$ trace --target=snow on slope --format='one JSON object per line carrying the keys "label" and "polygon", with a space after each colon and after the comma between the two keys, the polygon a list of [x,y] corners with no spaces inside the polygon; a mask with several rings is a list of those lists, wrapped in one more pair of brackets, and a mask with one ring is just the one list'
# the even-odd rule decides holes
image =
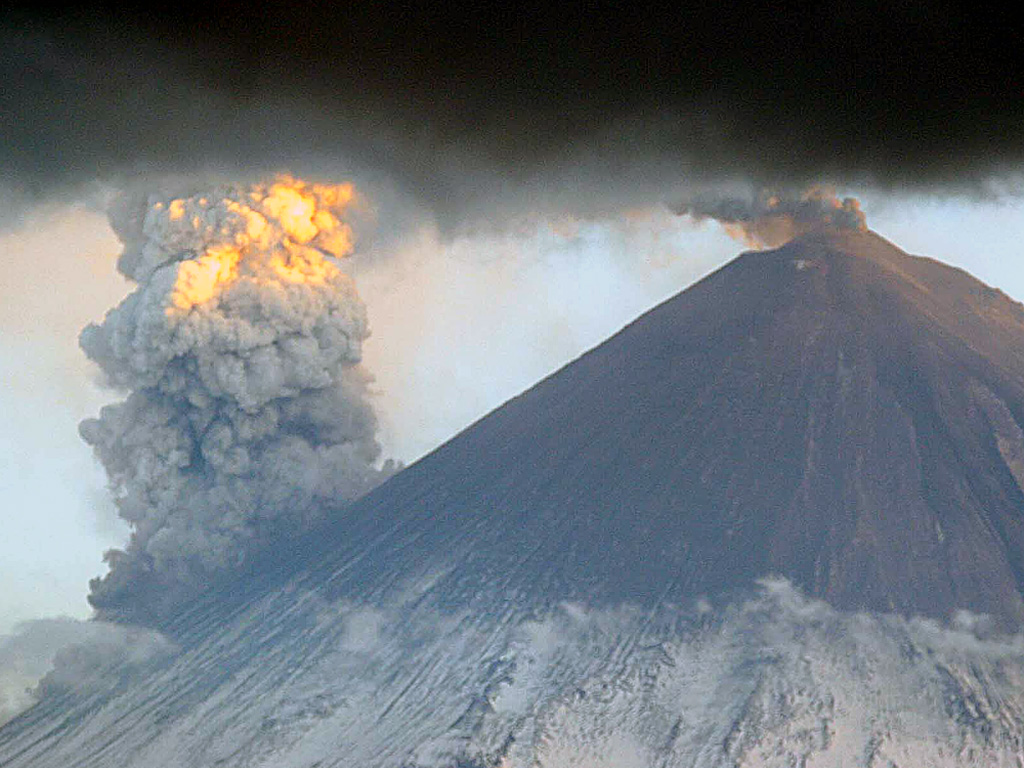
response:
{"label": "snow on slope", "polygon": [[[1024,450],[1024,309],[959,271],[905,254],[871,233],[796,240],[780,250],[742,256],[471,427],[292,546],[277,548],[238,580],[212,586],[164,625],[182,651],[85,690],[50,680],[42,703],[0,730],[0,766],[23,768],[407,768],[728,767],[739,766],[918,768],[937,766],[1024,766],[1024,639],[1000,637],[969,616],[957,627],[854,611],[860,608],[944,617],[959,605],[992,613],[992,627],[1022,627],[1021,569],[1024,535],[1019,467]],[[764,573],[781,573],[847,613],[803,597],[782,582],[764,582],[756,595],[740,592]]]}
{"label": "snow on slope", "polygon": [[315,592],[281,591],[232,618],[229,629],[156,669],[142,683],[126,681],[104,701],[94,696],[78,701],[53,695],[0,733],[0,764],[11,768],[113,766],[148,768],[280,768],[468,766],[721,768],[739,766],[924,768],[928,766],[1024,766],[1024,642],[1020,637],[983,639],[969,627],[941,628],[932,621],[840,612],[801,596],[783,581],[767,581],[757,595],[722,606],[667,607],[649,615],[629,608],[594,610],[567,603],[530,617],[512,612],[445,614],[432,605],[430,590],[409,590],[382,607],[330,604]]}

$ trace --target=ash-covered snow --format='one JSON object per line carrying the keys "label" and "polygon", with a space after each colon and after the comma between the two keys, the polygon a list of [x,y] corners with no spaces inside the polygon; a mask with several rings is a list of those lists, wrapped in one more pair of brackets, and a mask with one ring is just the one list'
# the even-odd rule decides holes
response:
{"label": "ash-covered snow", "polygon": [[564,768],[570,766],[723,768],[727,766],[848,767],[1019,766],[1024,756],[1024,642],[1020,637],[984,636],[981,623],[963,615],[955,626],[943,627],[932,621],[843,612],[805,598],[783,581],[764,581],[756,595],[717,606],[706,601],[644,612],[628,607],[594,610],[578,604],[560,604],[545,612],[446,613],[433,604],[431,590],[407,589],[378,607],[333,602],[297,587],[267,598],[235,617],[228,628],[106,700],[46,701],[0,732],[0,764],[11,767],[246,768],[509,766]]}

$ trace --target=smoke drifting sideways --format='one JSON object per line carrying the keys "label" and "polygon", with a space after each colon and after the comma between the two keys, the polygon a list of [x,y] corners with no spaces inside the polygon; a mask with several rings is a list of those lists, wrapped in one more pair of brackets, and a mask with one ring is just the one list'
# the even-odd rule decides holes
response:
{"label": "smoke drifting sideways", "polygon": [[110,222],[124,246],[117,269],[138,287],[100,322],[82,331],[79,344],[112,386],[129,391],[126,401],[104,407],[98,418],[82,421],[79,432],[105,467],[120,515],[133,529],[126,548],[106,552],[109,573],[92,581],[89,600],[101,618],[156,626],[213,581],[248,563],[279,541],[302,533],[382,481],[396,469],[391,461],[378,466],[381,449],[376,439],[377,421],[369,399],[370,376],[360,365],[362,343],[368,336],[366,311],[352,281],[337,264],[353,252],[353,232],[344,219],[356,195],[351,185],[318,185],[280,176],[274,182],[214,188],[200,193],[122,196],[111,208]]}
{"label": "smoke drifting sideways", "polygon": [[177,649],[173,642],[154,630],[93,620],[83,621],[62,617],[29,621],[16,626],[11,634],[0,637],[0,726],[43,698],[72,694],[78,696],[113,690],[158,663],[173,656]]}
{"label": "smoke drifting sideways", "polygon": [[116,184],[139,173],[265,172],[281,166],[313,173],[375,171],[457,226],[469,215],[491,218],[505,207],[563,202],[572,213],[619,204],[640,205],[673,192],[680,177],[706,183],[805,184],[824,179],[836,184],[925,193],[1021,194],[1024,165],[1024,100],[1019,99],[1023,65],[1005,53],[1018,47],[1021,30],[1009,14],[936,0],[897,3],[868,0],[795,9],[750,2],[723,10],[714,3],[531,3],[506,6],[453,2],[416,4],[312,2],[94,3],[84,0],[64,8],[8,0],[0,11],[0,180],[18,202],[74,197],[93,180]]}
{"label": "smoke drifting sideways", "polygon": [[747,198],[720,196],[700,196],[675,204],[673,211],[699,222],[710,219],[718,222],[729,235],[755,249],[775,248],[804,233],[826,227],[863,231],[867,229],[866,219],[857,199],[850,197],[839,199],[829,188],[813,187],[798,196],[764,192]]}

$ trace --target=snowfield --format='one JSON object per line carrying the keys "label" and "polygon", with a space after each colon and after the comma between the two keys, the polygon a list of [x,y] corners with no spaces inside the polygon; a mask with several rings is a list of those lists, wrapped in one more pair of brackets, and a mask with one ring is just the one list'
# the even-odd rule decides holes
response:
{"label": "snowfield", "polygon": [[723,768],[730,766],[925,768],[929,766],[1019,766],[1024,764],[1024,643],[1020,637],[986,637],[965,616],[957,626],[943,628],[933,621],[841,612],[804,597],[782,580],[767,580],[753,596],[718,607],[706,602],[645,612],[629,608],[596,610],[565,603],[539,615],[447,613],[433,604],[431,589],[404,589],[379,608],[331,602],[301,587],[279,592],[235,616],[226,630],[133,678],[112,679],[110,689],[77,696],[53,686],[38,706],[0,731],[0,763],[11,768],[43,767],[204,768],[397,768],[457,766]]}

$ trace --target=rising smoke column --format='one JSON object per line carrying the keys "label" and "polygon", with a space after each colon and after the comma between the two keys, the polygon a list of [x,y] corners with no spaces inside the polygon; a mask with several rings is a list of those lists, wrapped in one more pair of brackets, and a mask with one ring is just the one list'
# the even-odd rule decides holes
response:
{"label": "rising smoke column", "polygon": [[686,215],[697,221],[711,219],[720,222],[728,234],[754,248],[775,248],[799,235],[817,228],[826,227],[841,229],[866,230],[866,221],[858,200],[851,197],[839,199],[830,189],[815,186],[797,197],[766,191],[748,198],[712,196],[691,198],[672,207],[678,215]]}
{"label": "rising smoke column", "polygon": [[352,186],[308,184],[284,177],[267,184],[220,188],[193,195],[122,199],[111,211],[111,223],[125,247],[117,268],[138,287],[102,320],[82,330],[80,345],[114,386],[130,391],[126,401],[102,408],[99,418],[82,421],[79,432],[105,466],[120,514],[133,529],[126,548],[107,552],[108,575],[92,580],[90,601],[103,617],[151,623],[165,618],[207,583],[248,562],[275,542],[307,530],[329,513],[375,486],[394,469],[390,462],[378,470],[377,422],[368,398],[369,377],[359,365],[362,343],[368,336],[366,312],[352,282],[335,263],[353,251],[353,233],[343,219],[354,195]]}

